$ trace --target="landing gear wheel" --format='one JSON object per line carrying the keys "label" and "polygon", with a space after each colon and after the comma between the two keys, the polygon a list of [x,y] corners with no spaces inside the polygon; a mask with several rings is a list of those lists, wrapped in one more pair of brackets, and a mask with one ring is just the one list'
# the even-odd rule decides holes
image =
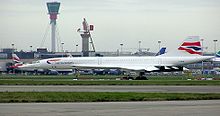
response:
{"label": "landing gear wheel", "polygon": [[130,76],[124,76],[126,77],[122,77],[121,80],[134,80],[134,78]]}
{"label": "landing gear wheel", "polygon": [[147,77],[144,76],[145,73],[144,72],[140,72],[138,77],[135,78],[135,80],[148,80]]}
{"label": "landing gear wheel", "polygon": [[134,78],[130,76],[129,75],[128,80],[134,80]]}

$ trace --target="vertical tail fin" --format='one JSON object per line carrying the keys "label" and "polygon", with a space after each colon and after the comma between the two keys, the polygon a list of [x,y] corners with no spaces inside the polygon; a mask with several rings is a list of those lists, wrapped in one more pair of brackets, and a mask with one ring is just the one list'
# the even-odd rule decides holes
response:
{"label": "vertical tail fin", "polygon": [[21,62],[19,57],[15,54],[12,54],[12,58],[13,62],[18,63],[20,63]]}
{"label": "vertical tail fin", "polygon": [[202,50],[200,41],[200,37],[198,36],[189,36],[185,39],[184,39],[183,43],[181,45],[178,49],[175,49],[170,51],[165,54],[161,55],[162,56],[190,56],[195,55],[193,56],[197,55],[195,56],[199,55],[202,55]]}
{"label": "vertical tail fin", "polygon": [[160,55],[165,54],[166,48],[167,47],[162,47],[160,50],[155,56],[159,56]]}
{"label": "vertical tail fin", "polygon": [[15,54],[13,52],[12,56],[12,60],[14,63],[15,64],[9,67],[12,68],[19,68],[17,67],[23,65],[23,62],[21,62],[20,58]]}
{"label": "vertical tail fin", "polygon": [[202,50],[199,36],[190,36],[186,38],[182,44],[178,49],[179,50],[187,52],[190,54],[195,54],[202,55]]}
{"label": "vertical tail fin", "polygon": [[219,50],[216,54],[216,57],[220,57],[220,52]]}

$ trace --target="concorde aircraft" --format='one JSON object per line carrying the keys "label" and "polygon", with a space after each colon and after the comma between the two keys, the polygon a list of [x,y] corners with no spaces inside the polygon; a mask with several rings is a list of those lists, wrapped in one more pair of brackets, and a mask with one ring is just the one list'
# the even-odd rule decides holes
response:
{"label": "concorde aircraft", "polygon": [[180,47],[172,52],[169,52],[162,55],[156,56],[136,56],[126,57],[122,56],[114,57],[70,57],[56,58],[52,58],[40,60],[33,64],[28,64],[20,66],[18,67],[21,68],[28,68],[30,67],[35,68],[56,69],[69,69],[71,68],[76,69],[80,69],[84,68],[89,69],[102,69],[106,68],[113,69],[120,69],[128,71],[135,71],[139,73],[139,74],[138,78],[142,79],[146,79],[147,78],[143,76],[145,72],[153,72],[174,71],[181,71],[183,70],[183,66],[189,64],[199,62],[213,58],[213,56],[202,56],[201,53],[202,55],[200,40],[199,36],[188,36],[183,42]]}

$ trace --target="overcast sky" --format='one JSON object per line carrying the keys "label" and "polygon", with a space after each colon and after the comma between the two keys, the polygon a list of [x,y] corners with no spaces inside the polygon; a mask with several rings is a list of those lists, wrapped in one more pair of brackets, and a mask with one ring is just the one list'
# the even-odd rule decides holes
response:
{"label": "overcast sky", "polygon": [[[59,37],[64,44],[64,49],[70,51],[76,51],[76,44],[79,44],[78,50],[81,50],[81,36],[75,31],[82,26],[81,25],[84,16],[90,24],[94,24],[95,29],[92,34],[97,51],[115,51],[120,48],[120,43],[124,43],[123,50],[136,50],[138,47],[138,41],[141,41],[141,47],[151,49],[149,50],[154,52],[158,51],[158,40],[162,41],[162,46],[166,46],[169,50],[177,48],[184,38],[191,35],[197,35],[204,39],[204,46],[208,47],[208,51],[213,51],[214,47],[213,39],[218,39],[217,48],[220,51],[220,0],[60,0],[61,4],[60,9],[60,13],[58,17],[57,22]],[[46,3],[49,0],[0,0],[0,17],[1,15],[0,24],[0,48],[9,48],[13,42],[18,50],[30,50],[29,46],[33,46],[33,50],[39,47],[47,47],[51,50],[50,37],[50,31],[44,41],[44,36],[49,23],[49,18],[47,11]]]}

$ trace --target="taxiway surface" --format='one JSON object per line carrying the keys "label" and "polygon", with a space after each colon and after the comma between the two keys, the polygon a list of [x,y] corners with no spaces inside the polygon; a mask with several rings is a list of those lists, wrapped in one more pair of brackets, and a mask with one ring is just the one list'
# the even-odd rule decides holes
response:
{"label": "taxiway surface", "polygon": [[62,86],[58,85],[52,86],[48,85],[44,86],[32,86],[16,85],[10,86],[12,85],[0,85],[0,92],[157,92],[176,93],[220,93],[220,86],[153,86],[149,85],[145,86],[116,86],[118,85],[110,86],[103,85],[97,86]]}
{"label": "taxiway surface", "polygon": [[8,103],[0,103],[0,115],[3,116],[58,116],[62,116],[60,115],[69,116],[219,116],[220,112],[220,100],[201,100],[197,101],[160,101],[138,102],[101,102],[91,103],[93,102],[85,103]]}

